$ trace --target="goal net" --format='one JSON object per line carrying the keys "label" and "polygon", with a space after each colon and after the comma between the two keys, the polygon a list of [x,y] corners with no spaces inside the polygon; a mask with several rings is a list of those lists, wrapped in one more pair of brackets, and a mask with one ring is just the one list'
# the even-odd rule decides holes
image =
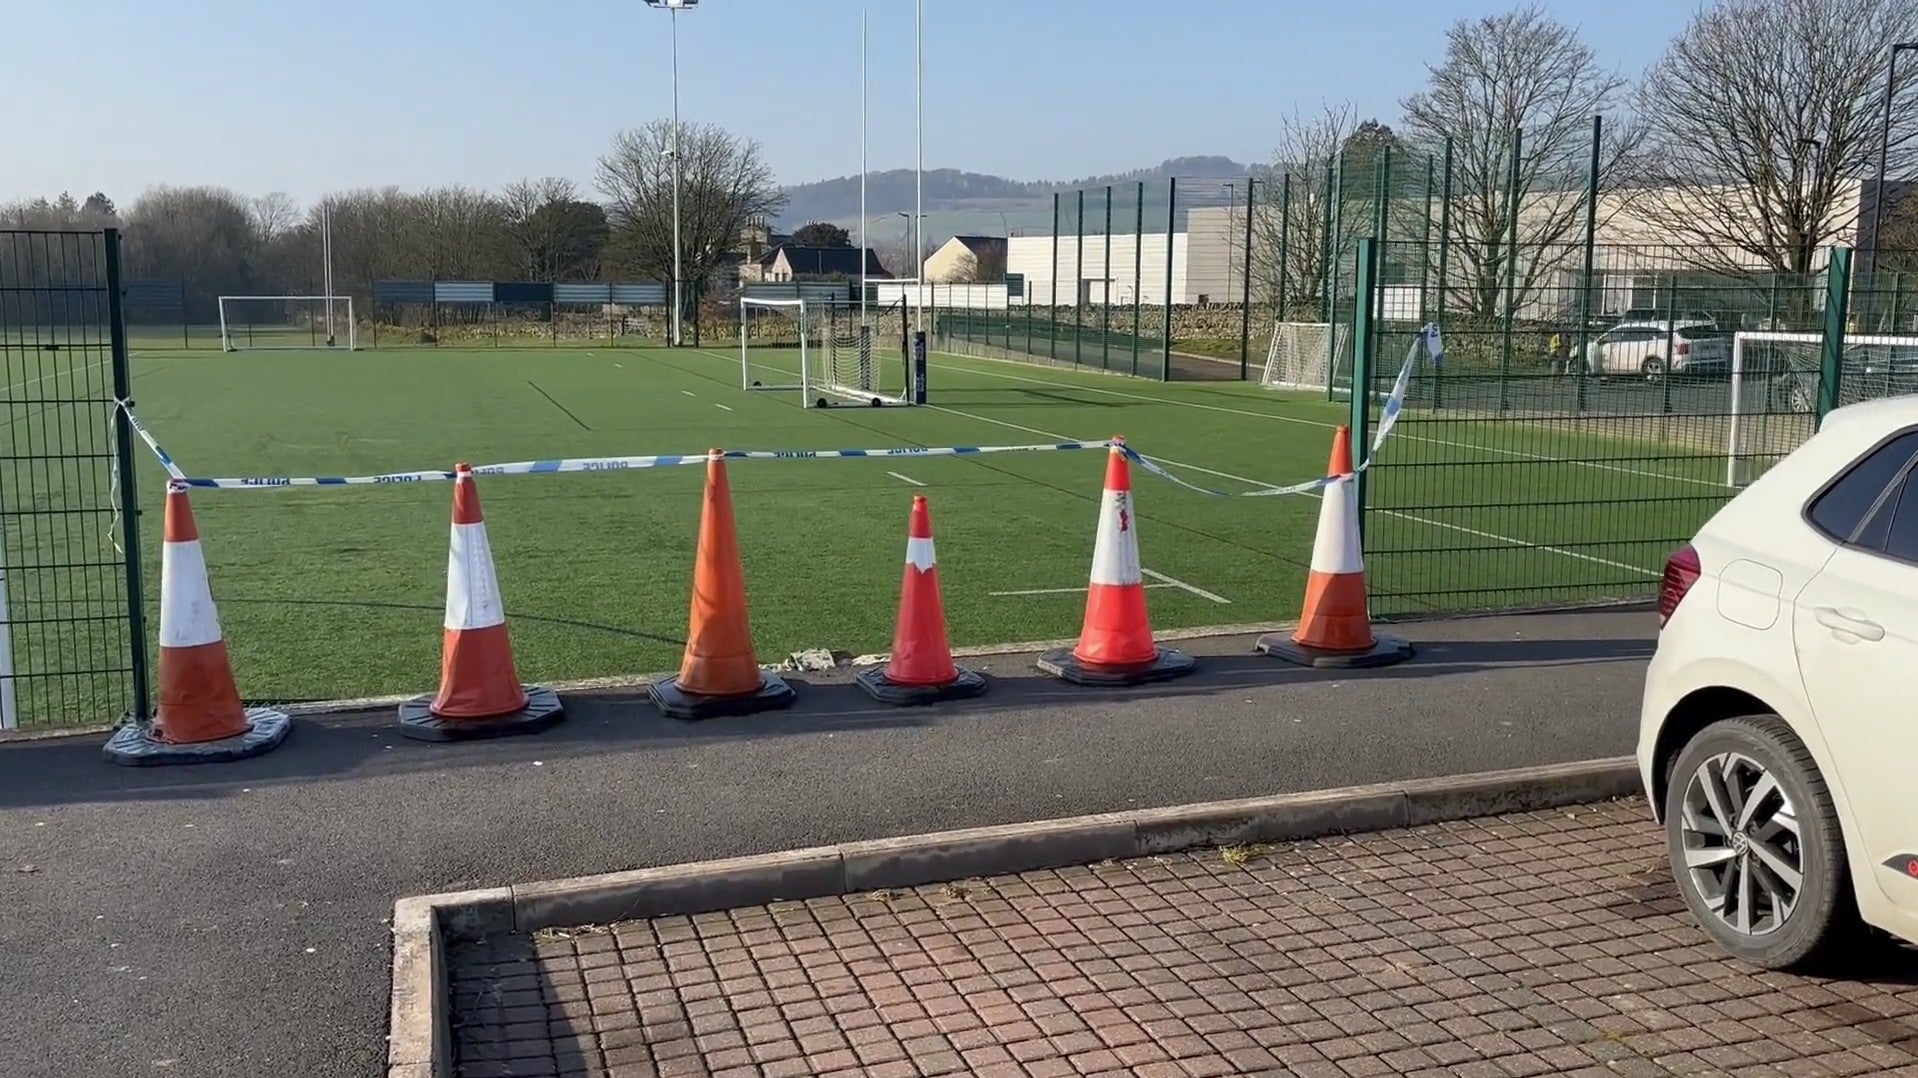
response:
{"label": "goal net", "polygon": [[1261,382],[1264,387],[1280,389],[1311,389],[1324,391],[1342,375],[1349,378],[1352,359],[1351,327],[1347,324],[1332,323],[1279,322],[1274,327]]}
{"label": "goal net", "polygon": [[[1821,333],[1745,332],[1733,336],[1728,411],[1727,484],[1736,487],[1749,483],[1815,433],[1823,379],[1824,338]],[[1848,336],[1841,352],[1834,406],[1918,392],[1918,336]]]}
{"label": "goal net", "polygon": [[857,307],[806,299],[743,296],[740,301],[740,349],[743,387],[749,390],[799,391],[803,407],[862,406],[901,406],[913,403],[905,357],[884,358],[890,351],[879,346],[875,324],[861,319]]}
{"label": "goal net", "polygon": [[356,348],[355,318],[351,296],[220,296],[218,300],[223,348],[227,351],[270,349]]}

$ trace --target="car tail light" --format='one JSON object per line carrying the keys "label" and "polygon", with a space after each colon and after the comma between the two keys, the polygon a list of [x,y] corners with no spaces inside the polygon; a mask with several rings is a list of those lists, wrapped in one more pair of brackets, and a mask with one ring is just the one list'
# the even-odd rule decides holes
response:
{"label": "car tail light", "polygon": [[1690,343],[1682,341],[1676,344],[1675,349],[1675,354],[1679,356],[1685,356],[1689,355],[1690,349]]}
{"label": "car tail light", "polygon": [[1701,574],[1702,568],[1697,552],[1690,544],[1685,544],[1672,553],[1668,558],[1665,566],[1657,605],[1661,628],[1665,625]]}

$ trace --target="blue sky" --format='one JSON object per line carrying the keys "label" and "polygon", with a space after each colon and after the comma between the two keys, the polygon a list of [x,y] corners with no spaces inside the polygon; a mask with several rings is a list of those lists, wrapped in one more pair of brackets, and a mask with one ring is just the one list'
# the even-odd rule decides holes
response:
{"label": "blue sky", "polygon": [[[391,183],[413,188],[453,181],[492,189],[521,176],[566,175],[590,187],[595,161],[615,130],[671,114],[668,17],[636,0],[570,0],[548,4],[494,0],[335,0],[311,6],[252,0],[21,0],[5,15],[11,47],[0,71],[0,198],[102,189],[124,204],[155,182],[221,184],[251,194],[282,190],[305,202],[331,189]],[[1063,179],[1154,164],[1168,156],[1221,153],[1244,160],[1268,157],[1280,114],[1324,100],[1351,100],[1363,114],[1395,121],[1398,99],[1419,87],[1451,21],[1509,9],[1513,0],[1211,0],[1190,4],[1121,0],[925,0],[924,163],[1033,179]],[[758,140],[783,183],[857,173],[860,11],[869,11],[869,158],[873,169],[913,164],[913,0],[705,0],[680,18],[681,114]],[[1554,16],[1578,26],[1606,63],[1633,75],[1653,60],[1694,9],[1682,0],[1552,0]]]}

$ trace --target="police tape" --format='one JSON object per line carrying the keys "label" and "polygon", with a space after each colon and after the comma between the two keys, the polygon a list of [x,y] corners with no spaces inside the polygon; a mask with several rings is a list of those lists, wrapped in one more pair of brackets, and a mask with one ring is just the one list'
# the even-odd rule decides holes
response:
{"label": "police tape", "polygon": [[[1187,481],[1119,439],[1003,446],[903,447],[827,450],[718,450],[696,453],[546,459],[472,466],[472,473],[485,476],[561,474],[653,469],[705,464],[715,455],[725,460],[890,459],[1070,451],[1116,448],[1146,471],[1192,491],[1212,496],[1266,497],[1310,493],[1346,477],[1326,476],[1297,484],[1234,492],[1218,491]],[[371,486],[453,481],[454,471],[435,469],[354,476],[274,476],[210,478],[188,476],[133,412],[130,401],[121,400],[116,405],[167,472],[170,486],[204,489],[277,489],[307,487]],[[1382,411],[1367,457],[1356,467],[1354,474],[1369,467],[1400,414],[1421,346],[1427,350],[1435,364],[1443,364],[1443,348],[1436,325],[1421,328],[1389,393],[1385,395]]]}
{"label": "police tape", "polygon": [[1422,328],[1411,345],[1390,391],[1383,395],[1381,413],[1365,458],[1347,475],[1329,475],[1296,484],[1232,492],[1216,490],[1185,480],[1128,447],[1121,447],[1127,456],[1145,470],[1189,490],[1215,497],[1271,497],[1311,493],[1363,472],[1371,466],[1402,411],[1421,350],[1425,351],[1436,366],[1444,363],[1442,338],[1436,324]]}
{"label": "police tape", "polygon": [[[704,464],[715,456],[725,460],[889,459],[1108,449],[1116,442],[1104,440],[1012,446],[902,447],[871,449],[811,450],[724,450],[700,453],[553,459],[477,465],[470,469],[477,476],[532,475],[640,470]],[[172,483],[189,488],[214,489],[264,489],[382,485],[451,481],[456,474],[449,470],[427,470],[358,476],[284,476],[209,478],[188,476],[169,466]],[[147,442],[166,465],[172,461],[149,435]]]}

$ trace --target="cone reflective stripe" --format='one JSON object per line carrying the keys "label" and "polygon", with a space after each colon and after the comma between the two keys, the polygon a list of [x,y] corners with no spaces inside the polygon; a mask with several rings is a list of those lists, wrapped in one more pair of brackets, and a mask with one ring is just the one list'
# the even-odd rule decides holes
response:
{"label": "cone reflective stripe", "polygon": [[150,724],[132,720],[109,736],[102,754],[111,762],[129,766],[230,761],[258,755],[280,745],[292,728],[288,714],[268,708],[246,708],[240,698],[211,592],[198,533],[184,483],[169,483],[164,513],[161,589],[158,708]]}
{"label": "cone reflective stripe", "polygon": [[1129,462],[1117,445],[1109,454],[1081,636],[1072,654],[1082,662],[1101,665],[1127,665],[1154,661],[1157,651],[1149,624],[1137,538],[1137,520],[1133,509]]}
{"label": "cone reflective stripe", "polygon": [[463,462],[456,467],[449,544],[440,683],[436,693],[413,698],[398,707],[402,734],[416,740],[445,741],[536,733],[563,719],[563,703],[551,688],[522,685],[518,676],[492,553],[472,469]]}
{"label": "cone reflective stripe", "polygon": [[198,533],[185,486],[171,485],[165,502],[160,629],[159,707],[154,720],[154,739],[171,744],[189,744],[235,738],[250,728],[234,678],[210,589]]}
{"label": "cone reflective stripe", "polygon": [[863,672],[855,678],[862,688],[881,702],[904,705],[975,696],[986,691],[985,677],[956,665],[952,657],[940,590],[928,498],[918,494],[913,499],[899,607],[891,653],[886,667]]}
{"label": "cone reflective stripe", "polygon": [[514,713],[526,707],[529,700],[517,674],[495,568],[472,471],[465,463],[456,468],[453,515],[450,537],[440,686],[431,706],[433,714],[450,718],[485,718]]}
{"label": "cone reflective stripe", "polygon": [[1395,638],[1376,634],[1371,625],[1360,530],[1357,491],[1349,429],[1343,426],[1336,429],[1326,475],[1333,478],[1323,489],[1304,602],[1297,628],[1288,637],[1262,636],[1256,646],[1262,652],[1309,666],[1380,666],[1410,657],[1411,646]]}
{"label": "cone reflective stripe", "polygon": [[1131,684],[1191,673],[1195,666],[1189,656],[1155,645],[1147,611],[1129,463],[1122,438],[1116,438],[1109,452],[1081,634],[1071,652],[1048,652],[1038,661],[1041,669],[1073,681],[1090,684]]}
{"label": "cone reflective stripe", "polygon": [[666,716],[688,719],[744,715],[791,705],[797,695],[783,679],[759,666],[752,643],[741,560],[723,451],[715,448],[709,454],[692,589],[687,641],[678,675],[650,684],[647,695]]}

